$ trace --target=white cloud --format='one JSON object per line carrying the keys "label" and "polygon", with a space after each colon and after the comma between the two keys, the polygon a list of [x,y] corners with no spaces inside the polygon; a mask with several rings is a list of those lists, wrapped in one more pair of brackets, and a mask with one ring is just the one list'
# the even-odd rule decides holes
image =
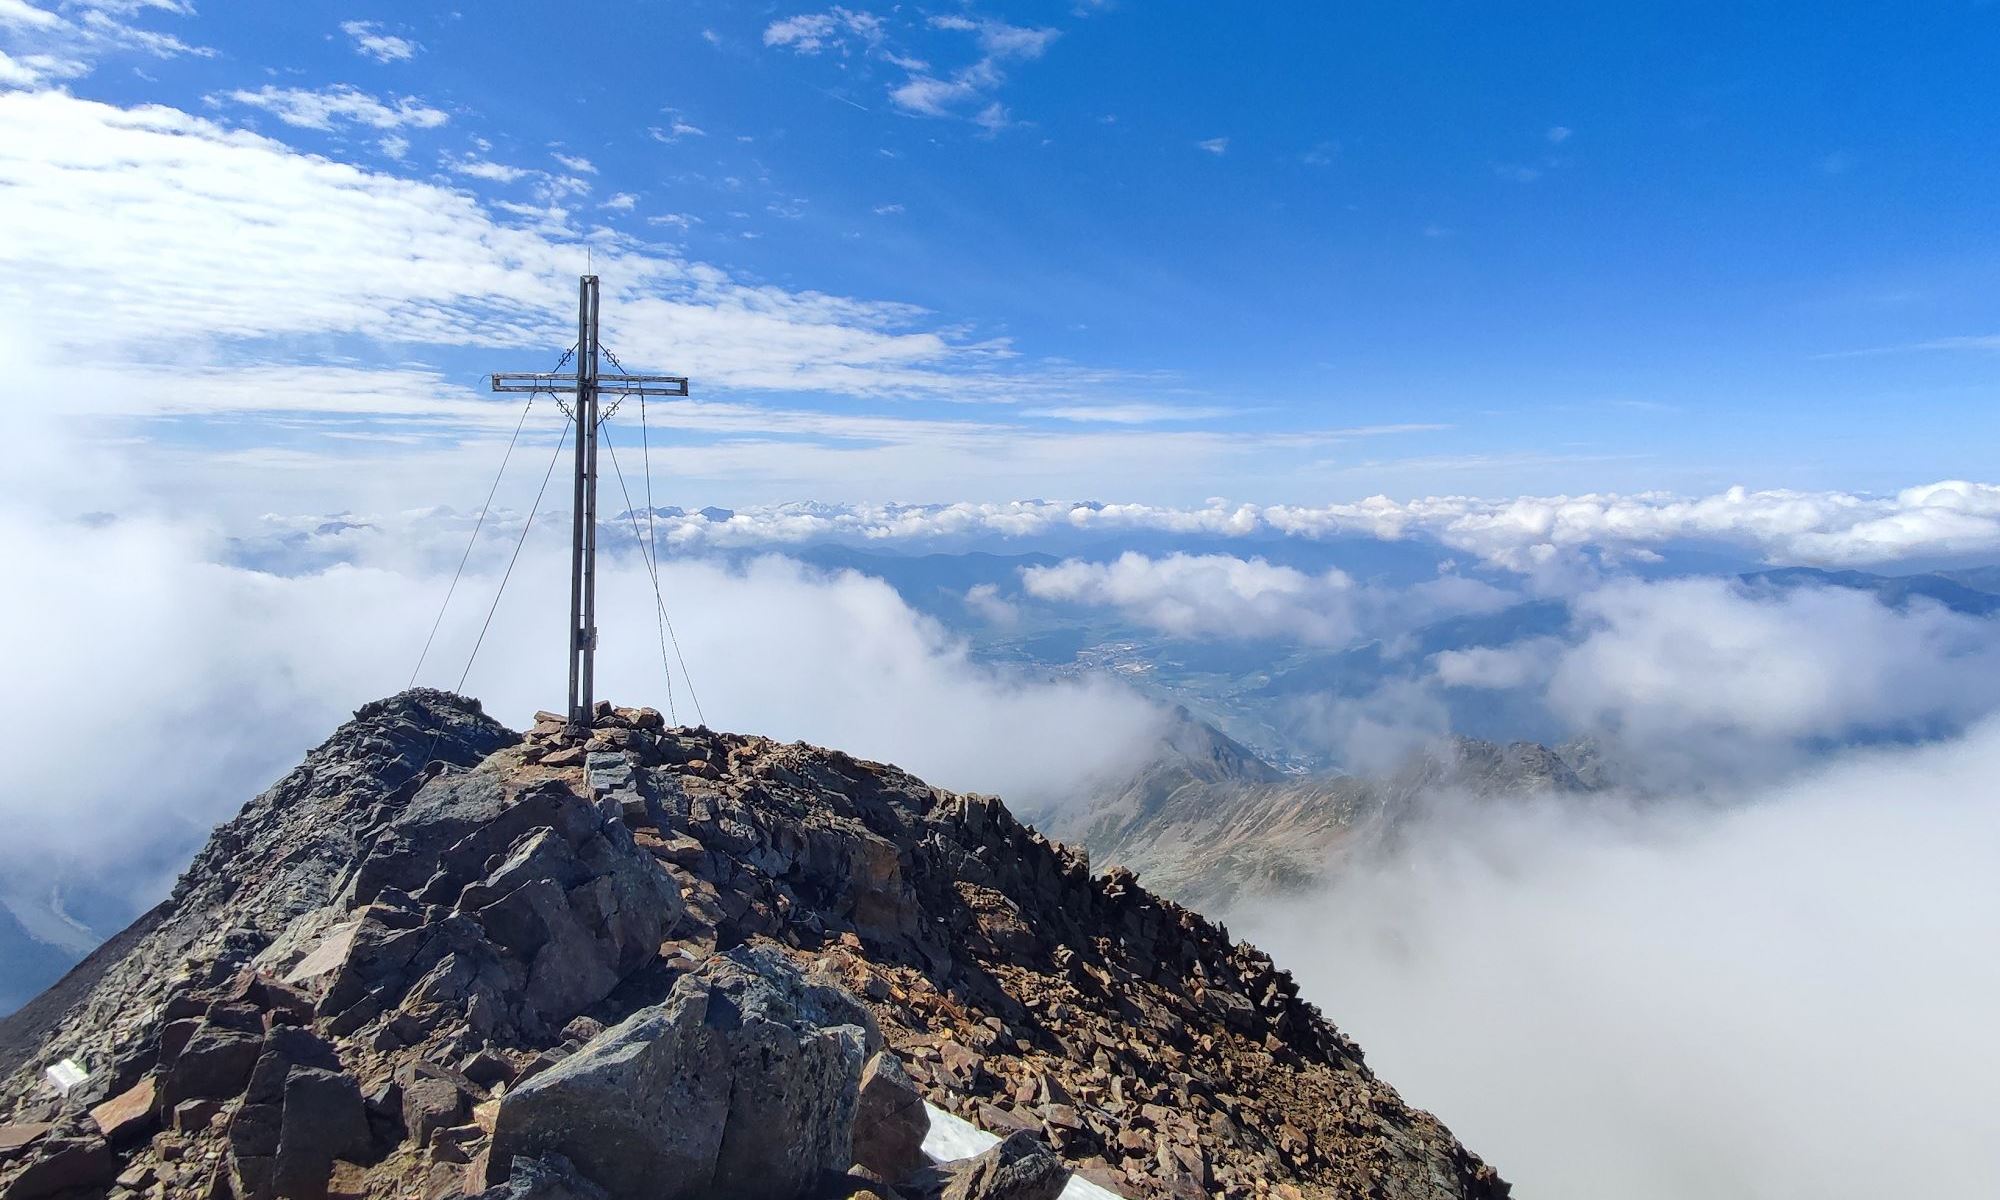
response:
{"label": "white cloud", "polygon": [[1442,651],[1432,657],[1432,666],[1436,677],[1444,686],[1490,690],[1506,690],[1545,687],[1556,660],[1566,646],[1552,636],[1526,639],[1503,646]]}
{"label": "white cloud", "polygon": [[[25,330],[111,358],[164,350],[184,359],[227,339],[325,333],[437,344],[540,347],[563,325],[582,247],[580,234],[500,225],[477,199],[460,191],[298,153],[281,143],[160,106],[127,110],[50,92],[0,95],[0,198],[0,296]],[[601,235],[592,240],[607,294],[607,336],[630,361],[663,360],[698,371],[707,386],[772,386],[851,393],[1032,395],[1090,386],[1090,376],[1074,369],[1014,370],[1002,345],[964,343],[922,326],[926,313],[914,307],[740,283],[718,268],[662,256],[652,248]],[[249,94],[300,121],[433,122],[404,109],[387,118],[362,98],[274,90]],[[472,158],[446,160],[455,170],[504,181],[521,169]],[[582,186],[582,180],[536,176],[548,199]]]}
{"label": "white cloud", "polygon": [[812,55],[828,49],[837,49],[845,54],[856,40],[866,47],[878,43],[883,38],[883,25],[880,18],[870,13],[837,6],[821,13],[803,14],[774,21],[764,30],[763,41],[766,46],[786,48],[797,53]]}
{"label": "white cloud", "polygon": [[82,61],[45,54],[28,54],[17,58],[0,50],[0,87],[32,89],[86,74],[90,68]]}
{"label": "white cloud", "polygon": [[898,106],[908,111],[934,117],[952,116],[953,109],[981,95],[978,85],[964,78],[945,80],[920,75],[912,78],[890,91],[891,100]]}
{"label": "white cloud", "polygon": [[290,126],[332,131],[338,124],[349,123],[377,129],[433,129],[448,122],[449,114],[408,96],[388,102],[345,84],[314,90],[266,85],[255,91],[240,89],[227,93],[226,99],[235,103],[268,111]]}
{"label": "white cloud", "polygon": [[1211,138],[1195,143],[1198,148],[1213,155],[1220,156],[1226,154],[1231,140],[1225,136]]}
{"label": "white cloud", "polygon": [[352,40],[357,53],[381,63],[410,60],[422,47],[412,40],[385,33],[379,22],[363,21],[346,21],[340,27]]}
{"label": "white cloud", "polygon": [[1052,28],[1035,28],[1016,26],[996,21],[981,22],[978,28],[980,45],[990,55],[1001,58],[1032,59],[1040,57],[1059,35],[1059,31]]}
{"label": "white cloud", "polygon": [[384,155],[395,160],[403,160],[407,155],[411,143],[407,138],[400,135],[390,134],[378,140],[377,146]]}
{"label": "white cloud", "polygon": [[1558,144],[1565,142],[1572,136],[1573,131],[1565,126],[1557,125],[1549,128],[1546,132],[1546,140],[1551,143]]}
{"label": "white cloud", "polygon": [[586,157],[556,152],[551,156],[570,171],[582,174],[598,174],[598,169],[591,160]]}
{"label": "white cloud", "polygon": [[447,158],[443,160],[448,169],[455,173],[466,177],[501,183],[515,182],[532,174],[529,170],[480,158],[470,155],[456,158]]}
{"label": "white cloud", "polygon": [[0,0],[0,25],[47,30],[59,29],[64,23],[61,17],[53,12],[28,3],[24,0]]}
{"label": "white cloud", "polygon": [[810,56],[835,48],[843,55],[861,53],[906,72],[907,78],[889,88],[890,102],[906,113],[937,118],[959,117],[993,134],[1013,124],[1011,115],[993,95],[1005,82],[1007,64],[1040,58],[1060,33],[1057,29],[1018,26],[995,20],[978,20],[959,14],[933,15],[924,23],[934,30],[973,34],[978,57],[960,68],[936,72],[928,59],[905,52],[890,43],[888,27],[881,17],[837,6],[820,13],[798,15],[773,22],[764,30],[764,44]]}
{"label": "white cloud", "polygon": [[649,127],[648,134],[655,140],[664,144],[673,144],[685,137],[694,136],[707,136],[705,130],[695,125],[673,110],[667,110],[669,117],[669,124],[663,127]]}
{"label": "white cloud", "polygon": [[1464,497],[1433,497],[1398,504],[1384,497],[1316,508],[1276,506],[1263,510],[1262,518],[1281,531],[1310,536],[1362,533],[1394,538],[1420,533],[1509,569],[1532,573],[1590,547],[1614,550],[1689,541],[1713,541],[1746,548],[1772,561],[1832,565],[1857,565],[1909,557],[1983,554],[2000,550],[2000,486],[1963,481],[1943,481],[1883,496],[1839,492],[1753,491],[1740,487],[1700,498],[1654,493],[1631,495],[1603,494],[1487,500]]}
{"label": "white cloud", "polygon": [[1315,576],[1259,558],[1246,559],[1223,555],[1174,554],[1158,558],[1127,552],[1111,563],[1096,563],[1073,559],[1052,566],[1023,569],[1022,588],[1038,599],[1109,606],[1150,627],[1178,636],[1283,637],[1336,646],[1352,639],[1360,627],[1358,588],[1350,577],[1335,569]]}
{"label": "white cloud", "polygon": [[965,604],[970,612],[987,624],[1010,627],[1018,623],[1021,618],[1021,613],[1018,607],[1001,596],[998,585],[991,583],[981,583],[968,589],[965,596]]}
{"label": "white cloud", "polygon": [[1198,421],[1229,415],[1233,410],[1217,406],[1180,406],[1142,403],[1095,405],[1025,409],[1023,415],[1072,422],[1136,425],[1183,421]]}
{"label": "white cloud", "polygon": [[[739,544],[780,544],[817,539],[883,542],[953,539],[1028,539],[1063,531],[1151,531],[1231,537],[1282,535],[1307,539],[1365,537],[1392,541],[1424,537],[1495,566],[1533,576],[1585,554],[1646,557],[1652,547],[1693,541],[1729,545],[1772,562],[1826,565],[1861,565],[2000,552],[2000,486],[1951,480],[1880,497],[1841,492],[1731,491],[1693,498],[1656,494],[1626,496],[1524,497],[1508,500],[1436,497],[1400,503],[1383,498],[1314,507],[1213,501],[1202,507],[1038,500],[917,504],[842,503],[803,512],[788,505],[743,506],[727,534]],[[1218,453],[1235,444],[1266,450],[1281,444],[1197,433],[1140,434],[1154,456],[1173,446]],[[1099,470],[1115,466],[1119,442],[1067,437],[1080,454],[1100,454]],[[1383,431],[1360,429],[1301,435],[1301,444],[1323,444]],[[702,540],[719,534],[694,522],[685,536]],[[983,424],[964,431],[982,437],[1004,429]],[[1574,573],[1556,576],[1567,591],[1577,587]]]}
{"label": "white cloud", "polygon": [[1864,1197],[1979,1195],[1990,1183],[1987,1148],[2000,1137],[1989,1081],[2000,1068],[2000,960],[1981,951],[2000,922],[2000,728],[1989,723],[1958,742],[1847,759],[1722,806],[1712,796],[1629,807],[1604,796],[1573,806],[1480,803],[1442,806],[1433,820],[1406,822],[1387,856],[1344,860],[1334,886],[1313,898],[1233,915],[1229,925],[1268,950],[1368,1053],[1370,1065],[1499,1168],[1521,1194],[1671,1200],[1692,1196]]}
{"label": "white cloud", "polygon": [[2000,705],[2000,632],[1991,620],[1963,616],[1921,599],[1899,610],[1880,603],[1872,593],[1837,587],[1806,587],[1767,593],[1723,580],[1693,579],[1654,583],[1620,582],[1592,591],[1574,602],[1583,638],[1559,658],[1548,683],[1551,706],[1578,728],[1607,730],[1650,756],[1699,750],[1707,758],[1735,742],[1746,743],[1761,760],[1774,754],[1768,743],[1847,740],[1868,734],[1928,734],[1941,723],[1959,725]]}
{"label": "white cloud", "polygon": [[103,57],[120,52],[134,52],[158,58],[182,56],[212,57],[214,50],[190,45],[169,34],[136,26],[129,20],[149,9],[180,16],[193,15],[190,6],[164,0],[68,0],[57,10],[19,0],[0,0],[0,62],[0,88],[38,88],[88,74]]}
{"label": "white cloud", "polygon": [[609,197],[600,207],[610,210],[628,212],[635,208],[639,198],[634,193],[620,192]]}
{"label": "white cloud", "polygon": [[[119,875],[168,846],[184,851],[328,732],[354,705],[404,686],[456,560],[466,523],[431,524],[428,542],[333,532],[319,540],[352,539],[346,561],[285,577],[222,564],[223,539],[182,522],[130,518],[92,527],[55,520],[13,497],[0,497],[0,549],[13,567],[0,578],[0,655],[9,665],[1,691],[8,703],[64,712],[115,709],[119,735],[100,748],[83,774],[58,754],[20,765],[0,801],[11,835],[0,849],[0,877],[15,883],[53,869]],[[708,722],[722,728],[811,740],[906,766],[942,786],[995,791],[1023,801],[1067,792],[1087,771],[1129,767],[1152,739],[1156,710],[1123,688],[1100,682],[1040,682],[981,667],[941,628],[907,608],[885,584],[854,575],[820,576],[785,560],[763,559],[739,570],[677,559],[662,572],[679,640]],[[529,544],[466,687],[516,728],[561,696],[559,632],[566,603],[567,522],[552,520]],[[600,695],[626,703],[668,704],[647,582],[635,556],[607,552],[599,585]],[[421,677],[425,683],[456,684],[513,540],[489,528]],[[694,720],[684,681],[676,680],[681,719]]]}

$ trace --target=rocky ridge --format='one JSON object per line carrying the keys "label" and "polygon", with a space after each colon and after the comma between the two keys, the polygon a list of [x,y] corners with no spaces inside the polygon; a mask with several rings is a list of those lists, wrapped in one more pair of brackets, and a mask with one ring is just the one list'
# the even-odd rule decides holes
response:
{"label": "rocky ridge", "polygon": [[[216,834],[165,905],[0,1029],[0,1196],[426,1196],[1053,1196],[1070,1172],[1127,1196],[1496,1197],[1507,1186],[1430,1116],[1407,1107],[1268,958],[1211,923],[1020,824],[996,798],[941,792],[894,768],[803,745],[666,725],[654,711],[604,707],[582,740],[551,718],[518,736],[447,693],[416,690],[369,706]],[[925,1100],[1007,1139],[981,1158],[940,1171],[920,1155]],[[58,1093],[49,1069],[82,1074]]]}

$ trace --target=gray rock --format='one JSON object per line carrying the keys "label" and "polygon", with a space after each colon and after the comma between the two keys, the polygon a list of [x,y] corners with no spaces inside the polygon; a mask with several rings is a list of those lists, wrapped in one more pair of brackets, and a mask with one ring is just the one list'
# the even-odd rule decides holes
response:
{"label": "gray rock", "polygon": [[667,1002],[636,1014],[508,1094],[500,1103],[489,1161],[489,1183],[518,1156],[564,1155],[616,1200],[759,1200],[800,1195],[827,1172],[844,1170],[851,1161],[851,1134],[866,1046],[879,1036],[861,1005],[836,988],[812,982],[778,951],[738,948],[679,980]]}
{"label": "gray rock", "polygon": [[165,1069],[161,1091],[163,1104],[169,1108],[191,1098],[224,1099],[237,1095],[243,1090],[262,1052],[263,1037],[239,1030],[205,1023],[193,1033],[185,1047]]}
{"label": "gray rock", "polygon": [[607,1200],[603,1189],[577,1173],[574,1165],[561,1155],[549,1155],[544,1157],[517,1157],[512,1159],[506,1180],[479,1193],[473,1200]]}
{"label": "gray rock", "polygon": [[1066,1185],[1069,1172],[1037,1134],[1019,1130],[978,1156],[953,1163],[941,1200],[1056,1200]]}
{"label": "gray rock", "polygon": [[79,1138],[46,1138],[36,1147],[33,1155],[5,1189],[4,1200],[33,1200],[81,1189],[101,1189],[110,1184],[119,1172],[117,1162],[103,1138],[83,1137]]}
{"label": "gray rock", "polygon": [[892,1182],[906,1177],[929,1164],[921,1147],[930,1125],[923,1097],[894,1054],[886,1051],[873,1055],[862,1073],[852,1138],[854,1163]]}

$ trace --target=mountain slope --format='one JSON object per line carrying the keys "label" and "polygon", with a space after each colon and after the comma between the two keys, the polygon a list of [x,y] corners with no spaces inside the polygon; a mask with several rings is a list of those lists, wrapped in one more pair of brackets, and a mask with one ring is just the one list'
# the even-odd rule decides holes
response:
{"label": "mountain slope", "polygon": [[[520,738],[451,695],[418,690],[369,706],[216,835],[147,926],[0,1027],[13,1072],[0,1087],[0,1111],[51,1126],[30,1168],[48,1174],[51,1160],[174,1183],[168,1194],[265,1196],[296,1171],[345,1194],[450,1196],[530,1169],[490,1147],[548,1088],[593,1078],[599,1062],[636,1061],[616,1043],[703,1002],[717,1038],[716,1005],[793,970],[860,999],[867,1027],[927,1101],[998,1133],[1032,1130],[1078,1172],[1127,1196],[1503,1197],[1507,1186],[1434,1119],[1405,1105],[1267,957],[1117,871],[1093,877],[1084,857],[1019,824],[995,798],[941,792],[896,769],[803,745],[669,728],[650,710],[604,710],[584,745],[551,721]],[[292,1112],[361,1112],[341,1097],[367,1097],[365,1116],[335,1159],[314,1139],[287,1141]],[[41,1069],[66,1058],[89,1078],[57,1097]],[[112,1126],[83,1113],[109,1099]],[[249,1076],[216,1082],[225,1059]]]}
{"label": "mountain slope", "polygon": [[1098,860],[1128,867],[1177,902],[1220,912],[1240,898],[1305,889],[1322,878],[1329,862],[1392,833],[1426,796],[1447,791],[1482,797],[1601,790],[1607,778],[1592,743],[1578,742],[1555,749],[1528,742],[1502,744],[1456,737],[1413,757],[1394,774],[1382,779],[1331,773],[1289,775],[1276,771],[1238,743],[1181,710],[1154,757],[1132,777],[1099,788],[1081,803],[1049,815],[1051,832],[1084,847]]}

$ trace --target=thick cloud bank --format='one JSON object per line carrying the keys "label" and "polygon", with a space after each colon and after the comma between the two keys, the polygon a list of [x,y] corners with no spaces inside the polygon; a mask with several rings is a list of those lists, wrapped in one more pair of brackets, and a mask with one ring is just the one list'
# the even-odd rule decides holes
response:
{"label": "thick cloud bank", "polygon": [[1431,1108],[1529,1195],[1552,1198],[1742,1196],[1769,1200],[1979,1195],[1991,1190],[1990,1147],[2000,1143],[2000,1110],[1991,1102],[1991,1081],[2000,1070],[2000,960],[1992,952],[2000,907],[2000,724],[1987,722],[1960,740],[1911,750],[1855,755],[1722,808],[1683,804],[1454,808],[1417,829],[1394,858],[1351,866],[1328,893],[1234,922],[1298,973],[1304,986],[1370,1053],[1370,1062],[1412,1102]]}
{"label": "thick cloud bank", "polygon": [[1337,569],[1314,575],[1259,559],[1242,559],[1231,556],[1175,554],[1158,558],[1128,552],[1109,564],[1069,560],[1053,566],[1028,568],[1021,573],[1025,592],[1040,599],[1112,606],[1147,625],[1171,634],[1240,637],[1286,636],[1323,644],[1340,644],[1352,639],[1360,627],[1354,610],[1358,590],[1349,576]]}

